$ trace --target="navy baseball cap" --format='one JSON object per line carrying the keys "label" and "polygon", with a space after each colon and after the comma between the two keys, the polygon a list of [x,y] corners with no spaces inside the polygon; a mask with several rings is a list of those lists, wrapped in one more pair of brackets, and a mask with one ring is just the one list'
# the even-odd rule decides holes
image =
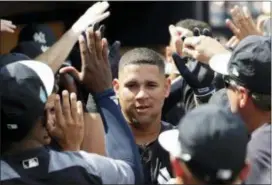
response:
{"label": "navy baseball cap", "polygon": [[37,42],[31,41],[23,41],[25,42],[20,42],[17,46],[10,51],[12,53],[21,53],[26,55],[31,58],[34,58],[38,56],[44,52],[49,48]]}
{"label": "navy baseball cap", "polygon": [[48,97],[52,93],[54,85],[54,76],[53,72],[50,67],[45,64],[44,63],[32,60],[20,60],[16,61],[10,62],[0,68],[0,82],[1,87],[0,91],[1,111],[1,129],[2,139],[9,141],[19,141],[23,139],[28,133],[32,128],[38,119],[39,118],[44,115],[44,110]]}
{"label": "navy baseball cap", "polygon": [[26,41],[33,41],[48,47],[52,46],[56,41],[56,37],[54,33],[50,27],[46,24],[36,24],[35,23],[27,25],[20,31],[18,39],[18,43]]}
{"label": "navy baseball cap", "polygon": [[227,110],[216,105],[210,104],[204,104],[206,105],[201,105],[185,115],[183,119],[180,122],[178,129],[166,131],[161,133],[158,140],[162,147],[166,150],[173,156],[183,161],[190,170],[193,175],[204,182],[213,184],[230,183],[235,180],[245,165],[247,144],[248,140],[248,132],[245,126],[241,120],[234,116]]}
{"label": "navy baseball cap", "polygon": [[228,79],[230,84],[233,83],[240,85],[248,89],[250,92],[260,94],[267,95],[271,95],[271,37],[260,36],[252,35],[254,36],[249,36],[242,40],[233,51],[232,53],[224,54],[218,54],[211,58],[210,63],[211,68],[218,73],[225,75],[226,79]]}

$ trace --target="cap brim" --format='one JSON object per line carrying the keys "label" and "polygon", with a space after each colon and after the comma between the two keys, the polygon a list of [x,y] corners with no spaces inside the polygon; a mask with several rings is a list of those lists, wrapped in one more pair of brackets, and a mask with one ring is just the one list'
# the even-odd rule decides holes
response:
{"label": "cap brim", "polygon": [[231,53],[226,53],[224,54],[218,54],[214,56],[210,59],[209,64],[212,70],[214,70],[214,71],[223,75],[227,75],[229,74],[228,71],[228,65],[231,55]]}
{"label": "cap brim", "polygon": [[165,131],[159,135],[158,140],[161,146],[173,156],[176,157],[180,157],[181,151],[178,140],[179,135],[179,131],[175,129],[171,130]]}
{"label": "cap brim", "polygon": [[18,61],[18,63],[22,64],[31,69],[37,74],[43,83],[44,86],[48,96],[51,95],[52,92],[54,87],[54,74],[51,68],[47,65],[41,62],[33,60],[24,60],[22,61]]}

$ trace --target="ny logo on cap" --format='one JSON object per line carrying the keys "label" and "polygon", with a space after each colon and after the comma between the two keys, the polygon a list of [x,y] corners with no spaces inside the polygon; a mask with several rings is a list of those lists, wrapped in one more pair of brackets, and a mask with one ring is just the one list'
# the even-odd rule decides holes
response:
{"label": "ny logo on cap", "polygon": [[46,44],[45,34],[41,32],[37,33],[36,32],[33,36],[34,41],[38,42],[42,44]]}
{"label": "ny logo on cap", "polygon": [[41,49],[43,52],[47,51],[49,47],[45,45],[43,45],[42,44]]}
{"label": "ny logo on cap", "polygon": [[231,178],[232,176],[232,171],[228,169],[221,169],[217,171],[217,178],[224,180],[227,180]]}
{"label": "ny logo on cap", "polygon": [[14,130],[18,129],[18,125],[16,124],[7,124],[7,129],[12,130]]}
{"label": "ny logo on cap", "polygon": [[23,167],[25,169],[33,168],[39,166],[39,161],[37,157],[33,157],[35,158],[32,158],[25,160],[22,161]]}
{"label": "ny logo on cap", "polygon": [[238,77],[239,77],[239,73],[237,69],[235,68],[232,69],[232,74]]}

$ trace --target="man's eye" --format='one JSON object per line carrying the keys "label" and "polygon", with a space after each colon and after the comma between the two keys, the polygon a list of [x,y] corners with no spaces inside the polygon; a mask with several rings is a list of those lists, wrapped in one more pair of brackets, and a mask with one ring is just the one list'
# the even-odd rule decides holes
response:
{"label": "man's eye", "polygon": [[159,85],[152,83],[147,84],[148,87],[152,87],[153,88],[158,86]]}
{"label": "man's eye", "polygon": [[129,88],[133,88],[137,86],[136,84],[127,84],[126,87]]}

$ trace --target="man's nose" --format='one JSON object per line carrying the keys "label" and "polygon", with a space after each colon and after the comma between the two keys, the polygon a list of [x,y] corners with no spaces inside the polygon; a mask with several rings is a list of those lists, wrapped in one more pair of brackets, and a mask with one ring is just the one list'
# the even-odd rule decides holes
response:
{"label": "man's nose", "polygon": [[136,99],[144,99],[149,97],[148,92],[143,88],[141,88],[138,92],[136,96]]}

